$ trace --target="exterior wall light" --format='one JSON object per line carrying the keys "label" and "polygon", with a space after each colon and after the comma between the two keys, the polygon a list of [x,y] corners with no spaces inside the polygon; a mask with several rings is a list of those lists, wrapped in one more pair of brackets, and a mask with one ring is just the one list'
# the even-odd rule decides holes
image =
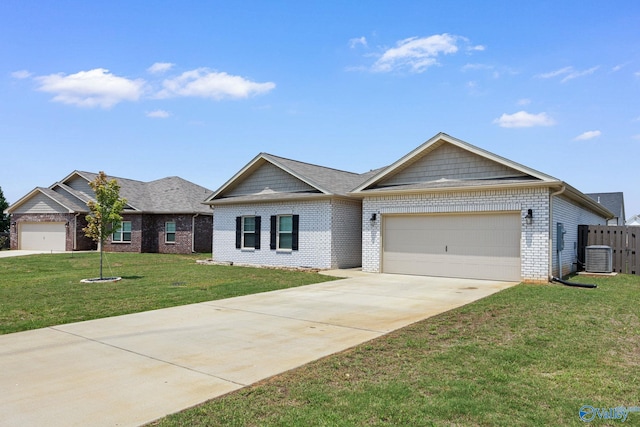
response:
{"label": "exterior wall light", "polygon": [[372,222],[376,221],[377,217],[377,214],[376,213],[372,213],[371,218],[370,216],[370,221]]}
{"label": "exterior wall light", "polygon": [[533,216],[532,209],[528,209],[527,214],[525,217],[526,223],[527,225],[531,225],[533,220]]}

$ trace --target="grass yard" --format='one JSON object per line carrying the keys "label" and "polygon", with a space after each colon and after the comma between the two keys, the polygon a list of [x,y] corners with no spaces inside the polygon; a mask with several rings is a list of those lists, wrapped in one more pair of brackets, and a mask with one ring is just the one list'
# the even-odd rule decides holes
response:
{"label": "grass yard", "polygon": [[[415,324],[356,347],[160,420],[152,425],[161,426],[416,426],[586,425],[577,414],[584,404],[595,408],[640,407],[640,276],[619,275],[611,278],[574,278],[575,281],[598,283],[598,289],[582,289],[556,285],[519,285],[474,303]],[[640,413],[631,413],[623,425],[640,425]],[[588,425],[620,425],[620,420],[601,420],[597,418]]]}
{"label": "grass yard", "polygon": [[207,258],[201,255],[180,255],[105,253],[104,277],[119,276],[123,278],[120,282],[101,284],[82,284],[79,280],[99,276],[99,253],[76,253],[71,254],[37,255],[0,259],[0,334],[4,334],[55,325],[218,299],[310,284],[335,279],[313,273],[226,266],[198,265],[195,260]]}

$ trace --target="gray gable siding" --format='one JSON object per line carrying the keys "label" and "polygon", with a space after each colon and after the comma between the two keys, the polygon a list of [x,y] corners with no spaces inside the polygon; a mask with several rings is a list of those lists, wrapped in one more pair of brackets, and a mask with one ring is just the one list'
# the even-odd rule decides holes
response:
{"label": "gray gable siding", "polygon": [[62,206],[43,194],[36,194],[16,209],[14,213],[18,214],[33,213],[40,213],[44,214],[57,213],[67,213],[67,209]]}
{"label": "gray gable siding", "polygon": [[441,179],[463,180],[468,179],[481,179],[503,177],[525,176],[525,174],[450,144],[442,144],[409,165],[388,179],[383,181],[379,185],[395,185],[433,181]]}
{"label": "gray gable siding", "polygon": [[318,190],[289,174],[271,163],[265,163],[254,172],[235,187],[224,195],[228,197],[258,194],[264,192],[318,192]]}
{"label": "gray gable siding", "polygon": [[92,199],[95,197],[95,194],[92,189],[91,189],[87,180],[79,176],[77,176],[65,182],[66,185]]}

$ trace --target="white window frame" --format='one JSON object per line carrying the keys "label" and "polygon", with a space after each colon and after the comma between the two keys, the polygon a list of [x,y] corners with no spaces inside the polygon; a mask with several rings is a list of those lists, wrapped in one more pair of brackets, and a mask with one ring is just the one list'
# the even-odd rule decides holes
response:
{"label": "white window frame", "polygon": [[[175,244],[177,235],[176,228],[176,222],[174,221],[166,221],[165,224],[165,243],[168,244]],[[173,231],[169,233],[168,229],[169,224],[173,224]],[[173,240],[169,240],[168,238],[171,233],[173,236]]]}
{"label": "white window frame", "polygon": [[[278,214],[276,221],[276,250],[286,252],[292,251],[293,243],[293,214]],[[291,222],[291,230],[287,231],[280,231],[280,220],[285,217],[289,217]],[[282,248],[280,243],[281,241],[281,234],[288,234],[290,237],[289,242],[291,247],[286,248]]]}
{"label": "white window frame", "polygon": [[[241,217],[241,250],[255,250],[256,236],[257,238],[256,227],[256,215],[246,215]],[[253,221],[253,231],[245,231],[245,220],[252,217]],[[253,236],[254,242],[253,246],[246,246],[245,243],[246,239],[246,235],[250,234],[254,235]]]}
{"label": "white window frame", "polygon": [[[121,221],[115,231],[112,233],[111,238],[112,243],[119,243],[130,244],[132,239],[132,230],[131,221]],[[129,234],[129,240],[124,240],[124,236],[125,232]],[[124,227],[124,224],[129,224],[128,231],[123,231]],[[116,233],[119,233],[119,239],[116,239]]]}

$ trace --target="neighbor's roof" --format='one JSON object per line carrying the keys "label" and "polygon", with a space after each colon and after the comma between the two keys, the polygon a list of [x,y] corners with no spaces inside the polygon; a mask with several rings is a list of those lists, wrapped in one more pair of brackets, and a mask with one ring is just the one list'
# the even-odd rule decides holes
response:
{"label": "neighbor's roof", "polygon": [[[145,182],[124,178],[108,176],[109,179],[115,179],[120,187],[120,196],[127,200],[126,212],[180,214],[211,214],[210,209],[201,202],[212,194],[211,190],[175,176],[164,178],[149,182]],[[74,171],[61,181],[55,183],[48,188],[38,187],[12,205],[6,211],[10,213],[27,201],[37,193],[43,194],[62,206],[70,212],[88,212],[87,202],[94,199],[94,194],[71,188],[68,183],[78,177],[89,182],[94,180],[99,174],[85,171]]]}
{"label": "neighbor's roof", "polygon": [[618,218],[624,220],[625,218],[624,199],[623,192],[610,192],[606,193],[589,193],[585,194],[606,208],[614,214]]}

